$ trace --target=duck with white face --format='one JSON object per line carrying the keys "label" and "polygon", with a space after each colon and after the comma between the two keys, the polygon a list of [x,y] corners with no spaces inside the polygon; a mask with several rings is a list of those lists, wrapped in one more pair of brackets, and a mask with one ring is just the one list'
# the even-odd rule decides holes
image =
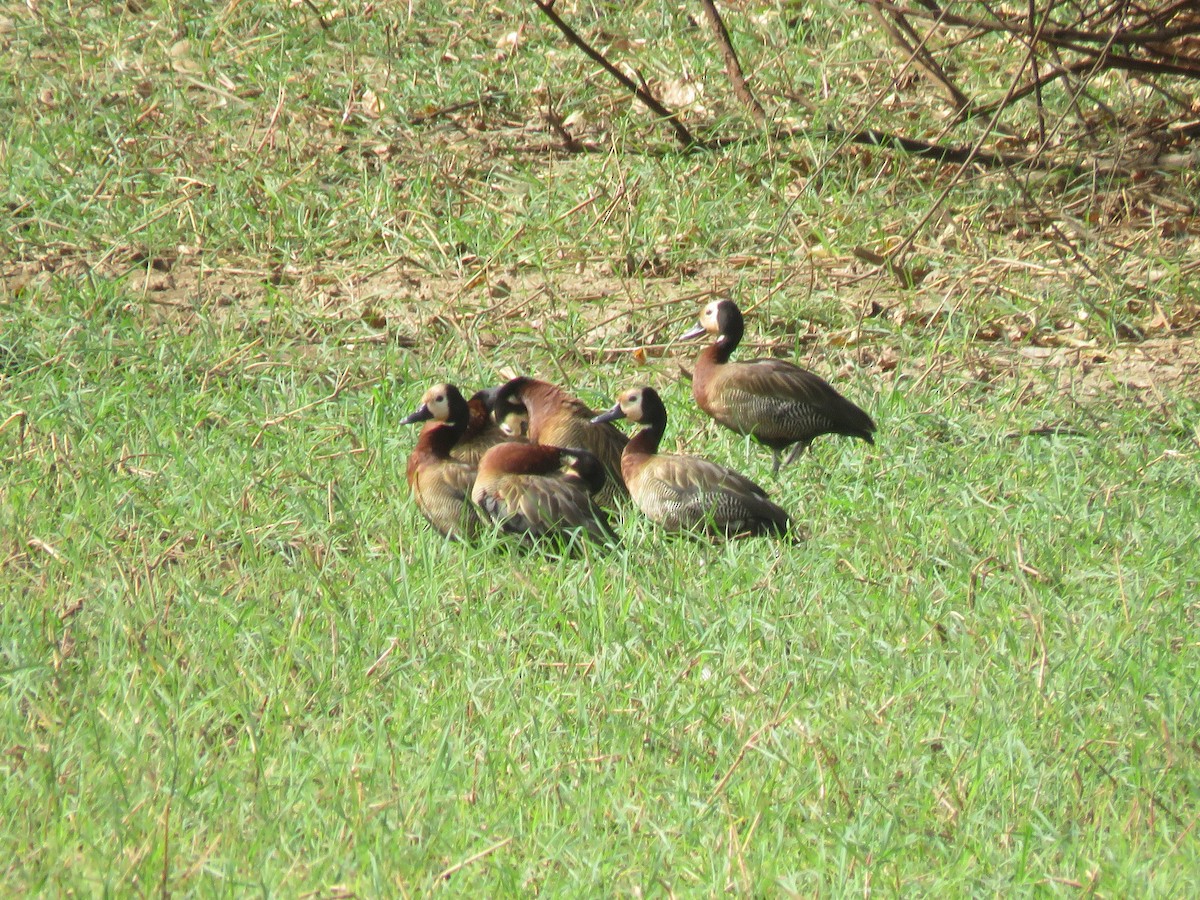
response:
{"label": "duck with white face", "polygon": [[721,425],[741,435],[748,435],[772,450],[774,475],[779,471],[782,450],[792,447],[785,463],[791,464],[816,438],[827,433],[854,436],[873,445],[876,426],[870,416],[817,375],[785,360],[766,358],[730,362],[730,358],[744,334],[744,319],[735,302],[726,299],[707,304],[701,315],[699,326],[682,335],[680,339],[692,339],[705,334],[715,335],[717,340],[698,355],[692,381],[693,396],[698,406]]}
{"label": "duck with white face", "polygon": [[467,399],[469,414],[468,426],[451,453],[454,458],[476,465],[487,450],[499,443],[510,441],[526,441],[527,417],[523,408],[513,408],[505,418],[499,421],[492,417],[487,404],[487,391],[480,390]]}
{"label": "duck with white face", "polygon": [[649,519],[671,531],[698,531],[728,536],[775,534],[782,535],[788,533],[790,522],[787,513],[769,499],[765,491],[751,480],[724,466],[692,456],[657,453],[667,423],[667,411],[659,395],[652,387],[630,388],[620,394],[614,407],[592,421],[608,422],[624,418],[644,426],[626,445],[622,458],[622,472],[634,502]]}
{"label": "duck with white face", "polygon": [[408,460],[406,478],[418,508],[429,523],[443,535],[453,538],[472,538],[479,533],[482,523],[470,498],[476,475],[476,465],[453,457],[453,452],[469,426],[471,413],[466,400],[454,385],[444,383],[432,386],[424,395],[418,409],[400,421],[402,425],[427,421]]}
{"label": "duck with white face", "polygon": [[527,423],[529,440],[536,444],[565,448],[569,447],[585,449],[599,459],[608,477],[604,488],[596,499],[603,505],[611,507],[626,493],[620,474],[620,460],[626,437],[617,429],[609,425],[594,425],[591,421],[596,412],[565,390],[551,383],[523,376],[485,392],[493,416],[500,422],[514,411],[524,411]]}

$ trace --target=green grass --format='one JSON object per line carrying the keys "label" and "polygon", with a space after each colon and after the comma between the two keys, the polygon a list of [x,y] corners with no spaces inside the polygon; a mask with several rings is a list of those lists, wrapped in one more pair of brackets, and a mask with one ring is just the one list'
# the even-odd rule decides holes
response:
{"label": "green grass", "polygon": [[[630,49],[650,81],[675,79],[686,61],[707,82],[705,127],[749,136],[721,153],[686,155],[525,8],[351,4],[322,31],[305,5],[242,3],[52,8],[0,7],[0,107],[13,113],[0,147],[0,729],[0,881],[10,894],[409,895],[447,888],[460,895],[1007,893],[1189,896],[1200,892],[1199,556],[1194,237],[1166,229],[1156,200],[1195,190],[1192,172],[1144,187],[1065,179],[1034,188],[1069,249],[1004,174],[972,174],[915,246],[928,275],[918,291],[863,274],[853,254],[905,236],[946,187],[947,170],[888,154],[758,140],[728,96],[704,32],[662,5],[563,7],[586,31],[669,37]],[[620,547],[568,559],[441,541],[421,520],[402,483],[415,430],[395,427],[432,381],[494,384],[507,366],[565,383],[598,409],[629,384],[653,383],[671,410],[666,444],[732,465],[761,481],[811,534],[803,544],[674,540],[627,510]],[[749,338],[808,364],[873,413],[878,446],[829,437],[773,481],[769,454],[703,421],[680,374],[698,348],[671,344],[712,293],[730,290],[749,311]],[[891,71],[845,9],[820,7],[802,22],[788,7],[729,17],[763,92],[828,88],[820,114],[847,123],[867,107],[858,69]],[[562,155],[541,120],[543,81],[600,153]],[[912,90],[890,114],[907,127],[934,127],[932,107]],[[369,86],[384,102],[378,119],[356,106]],[[516,53],[497,54],[498,38],[524,24]],[[419,117],[481,96],[468,111]],[[1136,327],[1152,340],[1120,343]]]}
{"label": "green grass", "polygon": [[[813,533],[800,548],[756,540],[717,546],[664,537],[630,514],[621,550],[562,560],[445,543],[425,527],[399,486],[410,435],[392,425],[419,397],[419,355],[387,346],[347,357],[342,334],[312,344],[295,340],[284,315],[248,333],[202,318],[168,342],[143,328],[140,310],[80,292],[76,303],[12,313],[26,355],[8,383],[6,407],[28,413],[5,428],[3,633],[6,883],[28,890],[327,891],[339,883],[362,893],[425,890],[444,869],[504,840],[508,842],[453,877],[460,891],[752,890],[1002,890],[1077,882],[1105,893],[1196,888],[1196,752],[1198,470],[1176,425],[1119,403],[1084,437],[1006,439],[1019,418],[1011,394],[967,380],[909,391],[896,383],[871,398],[883,430],[878,452],[829,438],[777,483],[777,496]],[[704,426],[667,373],[592,373],[584,391],[599,406],[601,383],[643,378],[667,387],[676,438],[765,479],[769,457]],[[1038,413],[1063,411],[1052,397]]]}

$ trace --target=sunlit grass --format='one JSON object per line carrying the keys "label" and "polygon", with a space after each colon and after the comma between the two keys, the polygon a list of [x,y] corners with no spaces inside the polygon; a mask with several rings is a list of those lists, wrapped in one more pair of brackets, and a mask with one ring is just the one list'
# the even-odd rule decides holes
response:
{"label": "sunlit grass", "polygon": [[[1197,468],[1175,429],[1134,406],[1116,406],[1089,435],[1009,438],[1017,400],[968,383],[880,393],[871,402],[883,429],[878,450],[827,438],[775,485],[776,495],[812,533],[799,548],[763,540],[714,545],[664,536],[628,511],[622,548],[564,560],[447,543],[426,529],[399,485],[410,435],[392,426],[419,394],[417,354],[385,347],[355,354],[352,381],[332,397],[348,360],[337,339],[309,344],[276,330],[261,341],[203,318],[165,343],[131,314],[80,291],[78,305],[16,314],[23,345],[36,355],[57,334],[56,353],[7,376],[6,405],[27,415],[5,427],[3,631],[7,741],[4,832],[9,884],[54,891],[140,884],[192,890],[422,889],[453,864],[495,847],[453,880],[485,891],[708,888],[809,891],[853,883],[945,889],[1077,881],[1119,890],[1149,883],[1171,893],[1196,875],[1187,825],[1195,815],[1195,609]],[[666,389],[675,434],[692,449],[766,477],[767,455],[703,424],[666,373],[641,375]],[[1044,416],[1068,412],[1052,395],[1038,407]],[[977,402],[946,404],[947,387]],[[88,307],[93,327],[70,329]]]}
{"label": "sunlit grass", "polygon": [[[1003,175],[971,175],[915,249],[926,283],[854,282],[854,252],[881,252],[923,216],[943,191],[945,171],[884,152],[837,152],[819,135],[785,147],[756,135],[723,91],[711,45],[682,8],[571,6],[573,21],[650,40],[627,51],[658,82],[702,59],[713,121],[750,137],[716,154],[675,154],[666,134],[525,9],[345,3],[322,30],[307,6],[243,1],[200,13],[185,3],[7,11],[0,107],[12,110],[0,157],[0,619],[0,880],[12,893],[411,894],[445,887],[470,895],[994,893],[1189,895],[1200,891],[1196,828],[1200,487],[1196,394],[1185,379],[1098,378],[1123,324],[1195,303],[1185,239],[1163,240],[1155,224],[1120,235],[1160,273],[1135,292],[1102,232],[1071,233],[1099,277],[1084,277]],[[492,385],[508,367],[564,383],[598,409],[626,385],[654,384],[671,411],[666,445],[732,465],[764,484],[811,536],[796,547],[766,540],[713,544],[663,535],[631,509],[617,516],[622,546],[567,559],[443,541],[422,522],[403,484],[414,431],[397,425],[432,381]],[[877,446],[829,437],[775,480],[768,453],[702,419],[683,376],[698,348],[672,344],[712,291],[731,290],[749,312],[746,353],[783,352],[831,379],[880,423]],[[729,22],[762,91],[820,91],[825,120],[848,122],[863,108],[856,68],[876,55],[849,9],[820,8],[804,19],[783,7]],[[549,86],[557,108],[597,152],[562,154],[542,118]],[[1071,379],[1036,354],[1073,350]],[[512,53],[498,39],[521,29]]]}

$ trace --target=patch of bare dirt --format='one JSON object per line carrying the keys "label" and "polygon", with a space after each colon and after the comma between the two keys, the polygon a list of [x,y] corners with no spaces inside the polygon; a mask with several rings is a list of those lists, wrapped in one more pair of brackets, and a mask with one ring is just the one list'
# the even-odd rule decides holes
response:
{"label": "patch of bare dirt", "polygon": [[1141,405],[1166,411],[1171,407],[1170,393],[1200,398],[1200,343],[1192,336],[1168,336],[1104,347],[1077,348],[1024,346],[1013,348],[993,348],[990,361],[996,367],[1007,367],[1012,373],[1035,372],[1041,375],[1049,388],[1070,395],[1084,403],[1119,393],[1136,399]]}
{"label": "patch of bare dirt", "polygon": [[[764,298],[744,307],[756,320],[746,342],[760,353],[791,355],[797,342],[813,349],[798,361],[831,376],[862,368],[883,378],[925,379],[933,370],[964,369],[980,381],[1037,376],[1038,390],[1063,390],[1083,401],[1119,392],[1140,398],[1148,406],[1164,406],[1166,393],[1200,398],[1200,305],[1179,303],[1168,312],[1156,304],[1130,300],[1131,321],[1122,344],[1096,339],[1078,319],[1039,319],[1034,312],[981,320],[970,350],[934,360],[907,358],[893,336],[897,329],[937,334],[951,315],[962,315],[937,289],[917,292],[865,284],[842,291],[838,299],[853,310],[859,322],[850,328],[829,327],[819,320],[773,315],[773,293],[795,296],[811,285],[811,265],[790,274],[758,257],[744,256],[676,269],[654,260],[575,261],[556,271],[499,269],[466,259],[461,272],[431,273],[406,260],[367,271],[330,268],[319,271],[231,264],[215,266],[185,252],[158,258],[130,249],[93,265],[68,251],[0,267],[2,295],[17,298],[30,291],[52,290],[55,278],[121,278],[132,303],[140,303],[155,326],[188,326],[200,316],[254,320],[270,291],[288,296],[314,323],[360,321],[366,326],[353,342],[418,344],[427,333],[454,335],[484,350],[505,345],[514,326],[539,332],[556,320],[575,319],[576,354],[599,363],[633,354],[642,359],[664,355],[709,299],[748,285],[762,285]],[[829,263],[823,276],[848,278],[854,273]]]}

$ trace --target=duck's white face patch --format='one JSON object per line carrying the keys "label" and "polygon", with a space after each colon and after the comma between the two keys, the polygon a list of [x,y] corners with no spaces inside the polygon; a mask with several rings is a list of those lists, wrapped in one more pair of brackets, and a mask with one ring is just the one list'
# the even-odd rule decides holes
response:
{"label": "duck's white face patch", "polygon": [[619,397],[619,404],[622,411],[626,417],[632,421],[637,422],[642,420],[642,391],[638,389],[631,389]]}
{"label": "duck's white face patch", "polygon": [[526,438],[528,434],[528,417],[526,413],[513,411],[505,415],[499,425],[500,430],[509,437],[513,437]]}
{"label": "duck's white face patch", "polygon": [[448,385],[440,384],[428,389],[422,401],[436,420],[447,421],[450,416],[450,409]]}

